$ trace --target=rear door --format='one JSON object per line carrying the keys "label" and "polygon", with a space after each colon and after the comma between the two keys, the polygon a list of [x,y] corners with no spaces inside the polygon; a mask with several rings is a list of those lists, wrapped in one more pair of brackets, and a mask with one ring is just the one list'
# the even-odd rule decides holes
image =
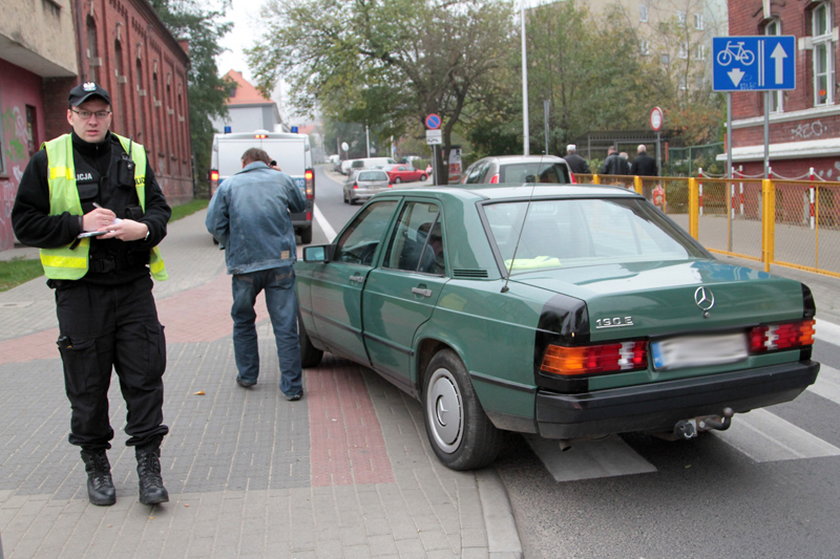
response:
{"label": "rear door", "polygon": [[441,234],[442,224],[438,205],[430,201],[408,200],[401,209],[381,265],[371,270],[366,284],[363,300],[364,331],[366,344],[372,367],[409,392],[413,391],[415,379],[411,377],[412,363],[415,354],[414,339],[418,328],[430,318],[444,285],[448,280],[445,274],[445,240]]}

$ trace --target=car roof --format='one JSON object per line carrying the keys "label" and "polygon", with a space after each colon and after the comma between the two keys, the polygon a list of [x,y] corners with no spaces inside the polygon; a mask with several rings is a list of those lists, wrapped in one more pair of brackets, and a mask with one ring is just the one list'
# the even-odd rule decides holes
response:
{"label": "car roof", "polygon": [[495,160],[502,164],[538,162],[565,162],[565,159],[558,156],[550,155],[500,155],[498,156],[489,156],[482,159],[487,160]]}
{"label": "car roof", "polygon": [[639,194],[621,187],[590,184],[571,184],[565,185],[539,184],[527,185],[533,188],[525,188],[521,185],[470,185],[466,187],[460,185],[413,188],[409,190],[396,190],[378,194],[376,198],[395,196],[407,197],[416,196],[432,196],[440,199],[451,198],[464,201],[501,200],[524,200],[551,197],[586,198],[642,198]]}

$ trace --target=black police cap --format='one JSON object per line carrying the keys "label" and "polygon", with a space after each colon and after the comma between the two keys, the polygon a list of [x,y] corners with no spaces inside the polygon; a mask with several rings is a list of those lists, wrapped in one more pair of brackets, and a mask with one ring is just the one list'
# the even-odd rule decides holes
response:
{"label": "black police cap", "polygon": [[86,82],[71,89],[69,95],[69,102],[70,106],[74,107],[78,106],[94,97],[100,97],[109,105],[111,105],[111,99],[109,93],[95,82]]}

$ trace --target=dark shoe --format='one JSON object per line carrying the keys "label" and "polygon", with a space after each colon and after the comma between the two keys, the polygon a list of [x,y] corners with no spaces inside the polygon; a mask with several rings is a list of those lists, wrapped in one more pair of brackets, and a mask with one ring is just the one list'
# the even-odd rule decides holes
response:
{"label": "dark shoe", "polygon": [[137,469],[139,480],[139,500],[141,504],[148,505],[155,505],[169,501],[168,493],[163,484],[161,474],[161,468],[159,459],[160,453],[159,442],[139,447],[137,447],[135,452],[137,461]]}
{"label": "dark shoe", "polygon": [[115,489],[110,471],[110,466],[105,449],[93,450],[88,450],[82,449],[80,454],[85,465],[85,469],[88,476],[87,483],[87,490],[90,503],[99,506],[110,506],[116,503]]}
{"label": "dark shoe", "polygon": [[289,401],[297,401],[302,399],[303,393],[301,392],[299,393],[294,394],[288,395],[290,394],[284,394],[285,399]]}
{"label": "dark shoe", "polygon": [[244,388],[249,388],[257,384],[258,383],[254,380],[249,380],[241,379],[243,378],[237,376],[236,381],[238,385]]}

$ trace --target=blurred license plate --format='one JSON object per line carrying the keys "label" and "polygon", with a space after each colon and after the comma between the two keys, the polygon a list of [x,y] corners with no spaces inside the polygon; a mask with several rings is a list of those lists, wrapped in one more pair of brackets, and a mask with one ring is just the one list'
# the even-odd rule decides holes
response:
{"label": "blurred license plate", "polygon": [[676,337],[657,341],[651,343],[651,353],[653,357],[653,364],[655,370],[714,365],[739,361],[747,358],[747,350],[746,335],[741,332],[731,334]]}

